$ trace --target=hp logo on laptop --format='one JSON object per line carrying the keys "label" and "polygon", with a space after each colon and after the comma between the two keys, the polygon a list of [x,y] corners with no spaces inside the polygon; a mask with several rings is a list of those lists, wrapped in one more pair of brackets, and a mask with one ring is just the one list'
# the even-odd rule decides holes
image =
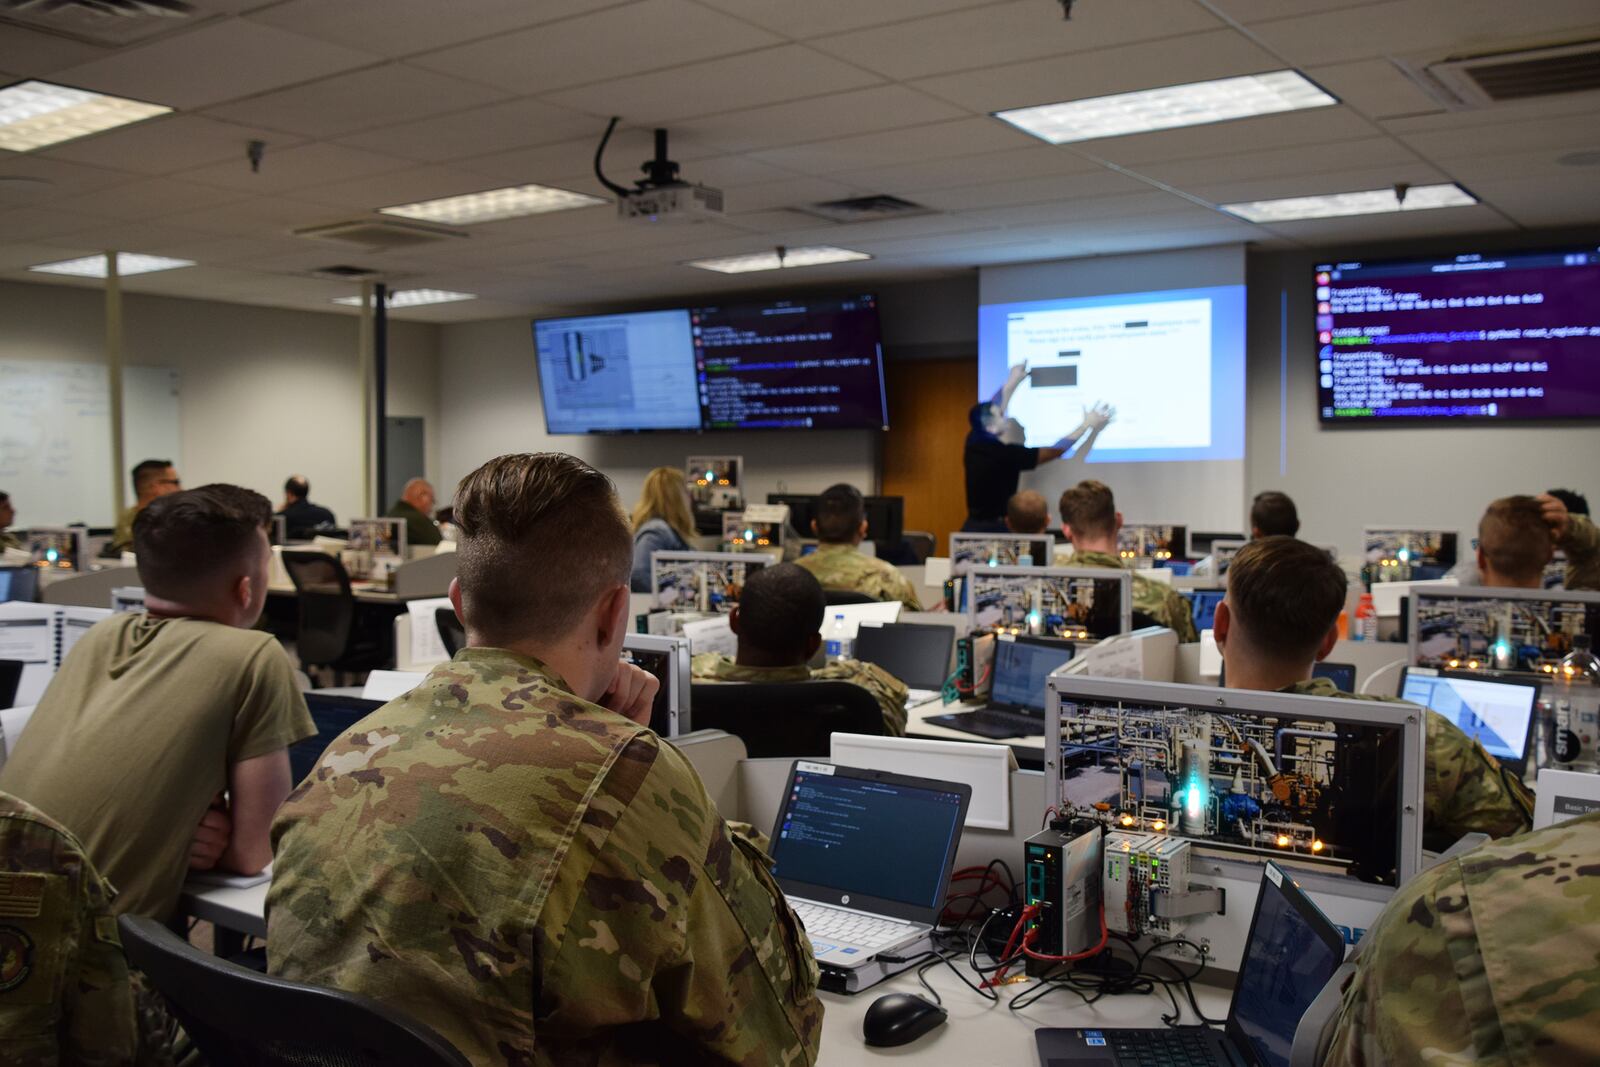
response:
{"label": "hp logo on laptop", "polygon": [[850,901],[850,896],[847,894],[841,896],[841,904],[848,905]]}

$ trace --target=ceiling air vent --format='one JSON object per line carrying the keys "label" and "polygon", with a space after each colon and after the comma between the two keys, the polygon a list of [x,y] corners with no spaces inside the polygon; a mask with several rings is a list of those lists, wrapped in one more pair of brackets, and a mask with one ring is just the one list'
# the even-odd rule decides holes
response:
{"label": "ceiling air vent", "polygon": [[469,236],[466,232],[416,221],[385,218],[365,218],[293,230],[294,236],[351,244],[375,251],[403,248],[450,239],[464,239]]}
{"label": "ceiling air vent", "polygon": [[1425,66],[1426,75],[1455,100],[1457,106],[1479,108],[1534,98],[1600,89],[1600,41],[1588,41],[1575,44],[1446,60]]}
{"label": "ceiling air vent", "polygon": [[169,32],[190,27],[217,14],[214,3],[179,0],[0,0],[0,23],[12,23],[92,44],[114,46],[148,41]]}
{"label": "ceiling air vent", "polygon": [[357,281],[373,280],[382,276],[382,272],[376,269],[349,265],[334,265],[326,267],[314,269],[309,272],[310,276],[330,280]]}
{"label": "ceiling air vent", "polygon": [[887,194],[866,196],[818,203],[792,208],[797,212],[839,223],[858,223],[931,214],[935,213],[933,209]]}

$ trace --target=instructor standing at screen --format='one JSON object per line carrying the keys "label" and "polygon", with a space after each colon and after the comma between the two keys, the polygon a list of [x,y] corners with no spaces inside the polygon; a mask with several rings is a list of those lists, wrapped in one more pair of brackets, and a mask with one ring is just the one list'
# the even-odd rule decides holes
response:
{"label": "instructor standing at screen", "polygon": [[1083,439],[1076,456],[1086,456],[1095,439],[1116,414],[1114,409],[1102,403],[1085,409],[1082,424],[1049,447],[1025,447],[1020,425],[1004,416],[1013,394],[1030,373],[1025,362],[1012,367],[1004,385],[990,400],[974,405],[969,414],[971,429],[964,445],[964,461],[968,515],[962,528],[964,532],[1006,532],[1005,511],[1008,500],[1017,492],[1021,473],[1065,455]]}

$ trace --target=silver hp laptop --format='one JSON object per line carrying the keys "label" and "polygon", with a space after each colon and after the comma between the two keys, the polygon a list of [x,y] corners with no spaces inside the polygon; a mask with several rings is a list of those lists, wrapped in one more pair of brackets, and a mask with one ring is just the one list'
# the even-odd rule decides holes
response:
{"label": "silver hp laptop", "polygon": [[884,968],[879,956],[900,959],[925,952],[947,891],[971,793],[970,785],[802,760],[794,763],[771,839],[774,877],[805,927],[827,988],[854,992],[895,971]]}
{"label": "silver hp laptop", "polygon": [[1343,962],[1346,947],[1338,931],[1280,867],[1268,861],[1261,884],[1241,966],[1224,1029],[1127,1029],[1045,1028],[1035,1032],[1042,1067],[1164,1067],[1169,1064],[1208,1067],[1287,1067],[1296,1032],[1303,1016]]}

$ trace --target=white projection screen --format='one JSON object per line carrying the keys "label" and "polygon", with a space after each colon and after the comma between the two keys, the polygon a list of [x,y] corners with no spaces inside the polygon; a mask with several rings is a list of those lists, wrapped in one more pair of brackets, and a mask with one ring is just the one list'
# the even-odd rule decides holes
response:
{"label": "white projection screen", "polygon": [[1245,253],[1242,245],[980,268],[979,351],[979,400],[994,396],[1013,365],[1026,360],[1032,375],[1017,391],[1007,413],[1023,424],[1027,445],[1049,446],[1080,423],[1085,405],[1105,401],[1119,412],[1087,457],[1076,455],[1049,463],[1024,477],[1023,485],[1041,491],[1054,504],[1063,489],[1087,477],[1111,485],[1126,523],[1185,523],[1190,530],[1241,532],[1244,526],[1245,368]]}

